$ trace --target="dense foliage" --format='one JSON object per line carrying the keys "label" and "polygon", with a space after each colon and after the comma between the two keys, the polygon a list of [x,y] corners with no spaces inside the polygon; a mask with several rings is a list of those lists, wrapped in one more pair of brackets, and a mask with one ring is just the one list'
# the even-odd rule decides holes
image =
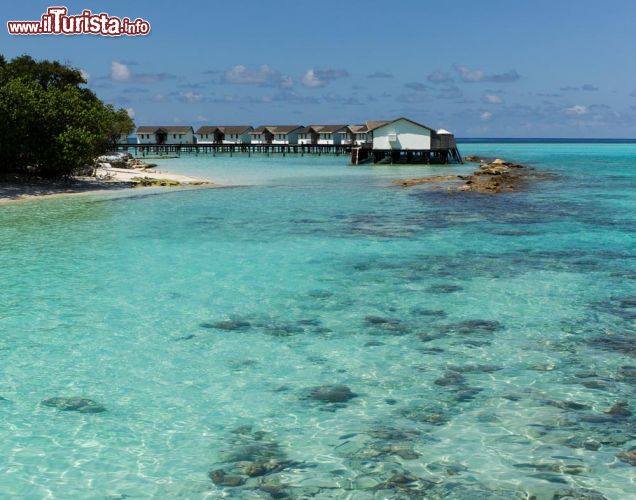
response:
{"label": "dense foliage", "polygon": [[92,163],[95,157],[102,153],[123,134],[129,135],[134,128],[134,124],[124,109],[116,110],[112,106],[104,104],[93,92],[82,86],[86,82],[78,70],[54,61],[35,61],[29,56],[18,57],[8,62],[0,54],[0,174],[26,174],[44,177],[60,177],[70,175],[79,169]]}

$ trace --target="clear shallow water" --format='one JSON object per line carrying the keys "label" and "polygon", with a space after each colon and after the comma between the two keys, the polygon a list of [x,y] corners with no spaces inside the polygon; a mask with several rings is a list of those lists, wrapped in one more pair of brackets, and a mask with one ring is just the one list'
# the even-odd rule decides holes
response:
{"label": "clear shallow water", "polygon": [[[636,444],[634,418],[604,414],[619,400],[636,409],[633,370],[636,307],[635,144],[468,144],[461,153],[502,156],[559,174],[556,180],[536,185],[530,191],[493,197],[390,187],[390,179],[448,172],[448,167],[348,167],[346,157],[265,158],[189,157],[157,162],[172,170],[248,187],[229,189],[75,197],[0,207],[0,451],[0,496],[72,498],[208,497],[267,498],[276,486],[295,498],[551,498],[568,493],[574,498],[634,498],[636,469],[615,456]],[[243,460],[263,461],[274,457],[285,470],[250,479],[238,487],[216,487],[207,475],[210,470],[245,471]],[[76,396],[94,399],[108,411],[91,414],[60,410],[40,404],[47,398]],[[324,384],[345,384],[358,396],[341,405],[308,399],[310,388]],[[202,327],[226,320],[248,321],[250,328],[227,330]],[[451,170],[471,171],[469,164]]]}

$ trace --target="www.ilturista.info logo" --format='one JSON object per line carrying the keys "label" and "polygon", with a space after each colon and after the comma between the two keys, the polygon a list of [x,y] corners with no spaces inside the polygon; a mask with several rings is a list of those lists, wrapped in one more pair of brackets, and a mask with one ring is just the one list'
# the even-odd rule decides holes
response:
{"label": "www.ilturista.info logo", "polygon": [[105,13],[94,14],[88,9],[83,10],[81,14],[69,16],[67,7],[49,7],[39,21],[7,21],[8,33],[12,35],[79,35],[83,34],[109,36],[133,36],[148,35],[150,31],[150,22],[140,18],[133,20],[127,17],[122,18],[110,16]]}

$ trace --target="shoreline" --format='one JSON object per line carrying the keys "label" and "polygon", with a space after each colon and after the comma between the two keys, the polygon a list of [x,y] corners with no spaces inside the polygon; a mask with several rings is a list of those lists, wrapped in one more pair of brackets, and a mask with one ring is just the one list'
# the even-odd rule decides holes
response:
{"label": "shoreline", "polygon": [[66,181],[60,180],[44,180],[40,179],[32,180],[21,179],[17,177],[12,179],[0,179],[0,206],[10,204],[61,197],[124,191],[131,189],[156,188],[186,189],[207,188],[217,188],[222,187],[207,179],[177,174],[146,167],[136,168],[121,168],[113,167],[106,163],[102,163],[95,171],[93,176],[75,176]]}

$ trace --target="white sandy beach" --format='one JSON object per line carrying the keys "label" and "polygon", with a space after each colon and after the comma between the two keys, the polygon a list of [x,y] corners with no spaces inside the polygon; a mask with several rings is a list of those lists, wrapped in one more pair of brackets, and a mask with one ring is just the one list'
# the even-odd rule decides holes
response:
{"label": "white sandy beach", "polygon": [[116,168],[104,163],[95,170],[95,176],[77,176],[68,181],[52,180],[36,180],[32,182],[17,180],[0,181],[0,204],[12,203],[21,201],[45,198],[130,189],[131,188],[173,188],[171,189],[202,187],[207,188],[218,187],[211,180],[172,173],[154,168]]}

